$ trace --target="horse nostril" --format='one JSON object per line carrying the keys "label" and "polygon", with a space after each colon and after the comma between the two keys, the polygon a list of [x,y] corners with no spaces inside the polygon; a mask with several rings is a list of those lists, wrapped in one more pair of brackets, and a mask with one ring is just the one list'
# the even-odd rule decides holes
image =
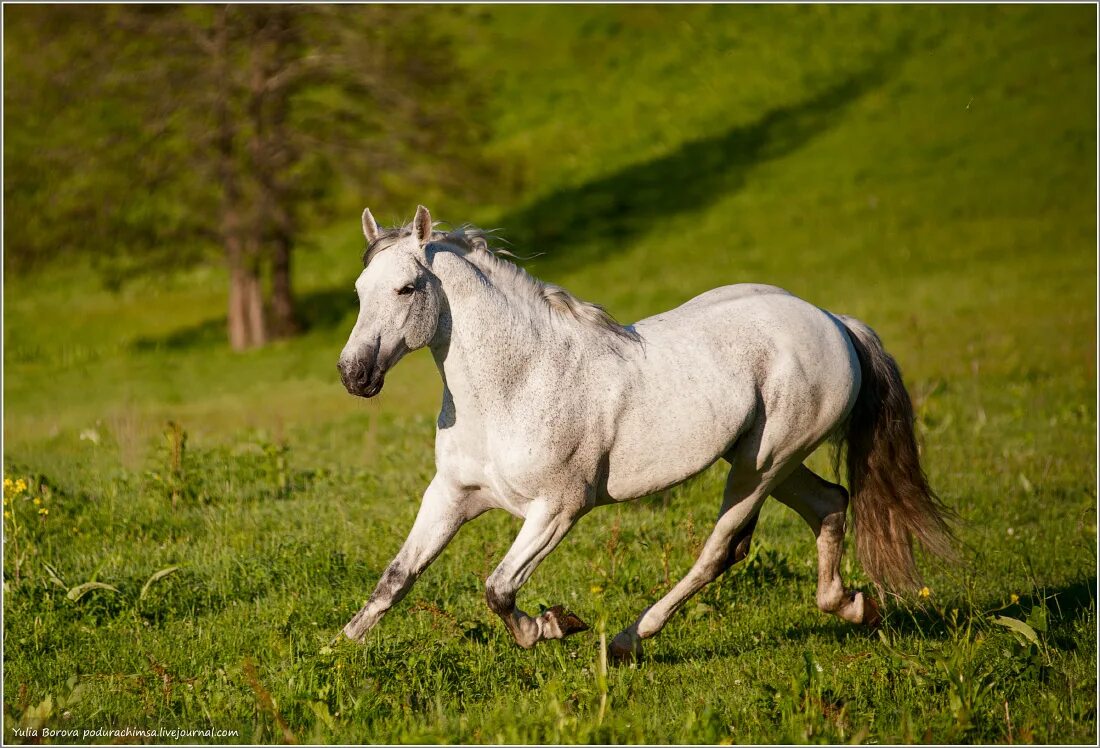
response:
{"label": "horse nostril", "polygon": [[356,394],[366,391],[374,378],[373,361],[357,357],[351,358],[341,357],[336,364],[339,372],[341,381],[350,393]]}

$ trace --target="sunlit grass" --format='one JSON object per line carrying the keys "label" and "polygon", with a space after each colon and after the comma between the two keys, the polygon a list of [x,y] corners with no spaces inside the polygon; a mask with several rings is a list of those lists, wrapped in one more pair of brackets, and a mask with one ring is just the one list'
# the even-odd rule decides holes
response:
{"label": "sunlit grass", "polygon": [[[566,603],[593,627],[570,640],[519,651],[482,602],[483,581],[511,543],[518,521],[496,512],[471,523],[362,646],[328,643],[361,603],[403,539],[430,476],[438,375],[424,352],[401,362],[376,403],[349,399],[336,377],[335,361],[355,315],[354,281],[361,249],[357,215],[316,234],[297,264],[298,289],[325,313],[304,337],[236,355],[221,341],[225,277],[216,267],[107,293],[84,267],[5,281],[4,468],[19,525],[5,518],[5,741],[18,726],[172,726],[239,730],[237,741],[363,742],[1093,742],[1096,738],[1096,423],[1095,8],[727,8],[685,9],[485,9],[484,51],[472,43],[465,53],[499,81],[494,154],[516,160],[516,197],[476,206],[428,206],[444,220],[474,219],[524,237],[512,218],[553,216],[552,194],[580,222],[529,268],[631,320],[666,309],[718,284],[747,281],[779,284],[826,308],[859,316],[877,329],[906,372],[931,483],[962,517],[963,564],[927,567],[927,595],[893,607],[879,636],[816,611],[814,538],[803,522],[778,504],[766,504],[750,558],[690,602],[650,647],[647,662],[600,675],[598,639],[626,625],[688,568],[713,522],[724,477],[719,466],[666,494],[587,516],[522,591],[523,607]],[[629,172],[657,181],[683,171],[679,149],[799,104],[890,51],[885,77],[827,115],[822,127],[780,154],[745,165],[739,182],[696,207],[628,215],[630,232],[585,248],[603,213],[579,203],[589,183]],[[867,584],[851,552],[842,564],[846,578]],[[380,206],[375,215],[410,215],[413,207]],[[830,475],[829,455],[817,454],[811,465]]]}

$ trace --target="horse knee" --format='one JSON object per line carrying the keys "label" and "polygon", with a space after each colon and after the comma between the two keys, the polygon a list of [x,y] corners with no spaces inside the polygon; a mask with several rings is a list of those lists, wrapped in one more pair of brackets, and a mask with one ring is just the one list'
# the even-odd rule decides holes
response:
{"label": "horse knee", "polygon": [[485,596],[488,607],[499,616],[505,616],[513,610],[515,605],[515,591],[501,579],[494,574],[486,581]]}

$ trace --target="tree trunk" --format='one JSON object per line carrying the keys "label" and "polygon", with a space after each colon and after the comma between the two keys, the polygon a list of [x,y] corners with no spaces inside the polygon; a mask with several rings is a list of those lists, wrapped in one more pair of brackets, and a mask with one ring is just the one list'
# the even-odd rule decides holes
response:
{"label": "tree trunk", "polygon": [[271,268],[271,331],[274,337],[288,337],[297,333],[299,328],[291,286],[291,258],[294,230],[290,198],[280,177],[293,159],[292,145],[286,127],[288,92],[286,85],[274,83],[293,61],[290,47],[295,37],[292,21],[282,8],[264,12],[262,23],[253,29],[248,110],[251,122],[250,152],[256,189],[254,239],[263,243],[262,255]]}
{"label": "tree trunk", "polygon": [[253,252],[245,253],[237,243],[227,255],[230,279],[228,311],[228,331],[230,343],[233,349],[239,351],[263,345],[268,341],[268,337],[260,274]]}
{"label": "tree trunk", "polygon": [[236,242],[232,242],[227,251],[227,261],[230,281],[228,293],[228,303],[227,318],[229,342],[233,349],[239,351],[247,349],[250,344],[250,336],[246,298],[247,277],[243,264],[243,259],[239,245],[235,246]]}
{"label": "tree trunk", "polygon": [[263,286],[260,282],[260,274],[251,273],[245,276],[245,300],[249,310],[249,348],[257,348],[261,345],[267,345],[267,322],[264,310],[264,291]]}
{"label": "tree trunk", "polygon": [[291,237],[280,231],[273,241],[272,274],[272,326],[275,337],[289,337],[301,332],[291,287]]}
{"label": "tree trunk", "polygon": [[269,340],[262,280],[262,265],[263,261],[261,241],[253,233],[246,237],[244,244],[245,254],[243,266],[245,270],[243,287],[247,324],[249,335],[249,347],[257,347],[265,345]]}
{"label": "tree trunk", "polygon": [[[244,244],[242,225],[242,191],[236,168],[236,131],[230,110],[232,90],[230,80],[228,7],[222,6],[215,14],[212,44],[212,66],[215,70],[217,90],[214,104],[218,130],[216,140],[218,175],[222,190],[220,227],[229,276],[227,319],[227,331],[230,344],[234,350],[240,351],[258,345],[255,296],[259,285],[254,266]],[[261,298],[260,317],[262,330],[262,302]]]}

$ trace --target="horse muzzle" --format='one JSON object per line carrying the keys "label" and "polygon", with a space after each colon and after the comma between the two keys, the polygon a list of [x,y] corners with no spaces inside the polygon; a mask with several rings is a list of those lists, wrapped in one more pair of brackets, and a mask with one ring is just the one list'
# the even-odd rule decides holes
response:
{"label": "horse muzzle", "polygon": [[341,380],[349,394],[366,398],[370,398],[378,394],[383,388],[385,377],[385,371],[374,362],[367,363],[361,360],[345,361],[341,360],[336,364],[341,376]]}

